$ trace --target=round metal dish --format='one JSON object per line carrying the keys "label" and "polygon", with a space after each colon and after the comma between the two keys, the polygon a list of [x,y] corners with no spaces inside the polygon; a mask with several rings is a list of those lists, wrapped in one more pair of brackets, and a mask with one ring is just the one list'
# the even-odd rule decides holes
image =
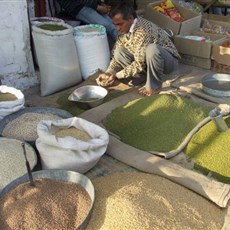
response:
{"label": "round metal dish", "polygon": [[[39,178],[46,178],[55,180],[59,180],[68,181],[81,185],[86,191],[89,195],[91,199],[91,205],[88,214],[84,220],[80,225],[76,227],[76,230],[80,230],[85,229],[86,226],[90,218],[93,208],[93,206],[95,198],[95,194],[94,187],[92,183],[89,178],[79,173],[71,171],[63,170],[40,170],[42,171],[37,171],[32,173],[34,179]],[[25,175],[13,181],[4,188],[0,194],[0,199],[6,194],[15,188],[19,185],[28,181],[29,181],[29,179],[27,175]],[[65,196],[65,194],[62,195]]]}
{"label": "round metal dish", "polygon": [[83,86],[73,91],[73,92],[68,98],[69,101],[74,101],[80,108],[87,109],[93,108],[103,103],[104,99],[108,93],[108,91],[104,88],[100,86],[90,85],[86,85],[88,86]]}
{"label": "round metal dish", "polygon": [[217,73],[215,74],[210,74],[203,77],[202,82],[202,87],[204,92],[210,95],[217,97],[229,97],[230,95],[230,75],[228,74],[223,74]]}
{"label": "round metal dish", "polygon": [[[15,139],[0,137],[0,164],[1,162],[0,169],[0,191],[8,184],[17,178],[27,173],[27,172],[23,150],[22,146],[21,148],[22,141],[17,140]],[[26,146],[26,150],[27,158],[29,162],[31,169],[32,169],[36,166],[37,162],[37,156],[35,151],[33,147],[27,143],[26,142],[25,148]]]}
{"label": "round metal dish", "polygon": [[[69,118],[73,116],[73,115],[66,111],[61,109],[45,107],[28,107],[30,108],[25,108],[18,111],[12,114],[5,116],[0,122],[0,135],[3,136],[2,134],[4,129],[7,124],[17,118],[26,113],[34,113],[47,114],[45,113],[53,114],[59,116],[63,118]],[[33,145],[35,140],[33,141],[24,140],[26,141]],[[28,125],[30,124],[26,124],[24,125]]]}

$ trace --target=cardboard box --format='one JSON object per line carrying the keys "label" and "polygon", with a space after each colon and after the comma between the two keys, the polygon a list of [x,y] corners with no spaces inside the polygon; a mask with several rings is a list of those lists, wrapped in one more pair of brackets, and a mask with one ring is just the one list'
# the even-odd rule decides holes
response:
{"label": "cardboard box", "polygon": [[212,49],[214,44],[218,44],[226,39],[226,36],[221,35],[217,34],[211,34],[197,31],[193,31],[192,33],[186,35],[192,35],[205,37],[207,39],[204,41],[199,41],[185,38],[184,36],[180,35],[178,35],[174,36],[174,43],[179,53],[198,57],[203,58],[211,58],[212,54]]}
{"label": "cardboard box", "polygon": [[221,22],[225,22],[230,23],[230,17],[222,16],[224,15],[210,14],[206,14],[202,15],[202,24],[205,19],[215,21]]}
{"label": "cardboard box", "polygon": [[[222,41],[218,44],[213,45],[212,53],[212,57],[217,63],[225,65],[230,66],[230,46],[229,48],[227,47],[223,47],[222,45],[224,41]],[[230,42],[230,38],[226,38],[225,41],[229,40]]]}
{"label": "cardboard box", "polygon": [[211,69],[212,64],[212,60],[209,58],[203,58],[190,55],[184,54],[180,54],[181,56],[180,62],[184,64],[190,65],[206,69]]}
{"label": "cardboard box", "polygon": [[[201,27],[202,28],[207,26],[205,26],[205,22],[206,22],[210,23],[211,27],[212,28],[222,34],[228,34],[226,33],[230,32],[230,17],[226,16],[211,14],[205,14],[202,16]],[[215,25],[219,27],[217,27],[215,29]],[[204,31],[207,32],[209,31]]]}
{"label": "cardboard box", "polygon": [[226,36],[221,35],[217,34],[208,34],[203,32],[197,31],[193,31],[190,35],[201,36],[209,40],[207,41],[200,41],[188,39],[181,35],[176,35],[174,38],[174,43],[177,49],[181,56],[181,62],[185,64],[191,65],[207,69],[210,69],[212,65],[212,51],[214,44],[218,44],[226,39]]}
{"label": "cardboard box", "polygon": [[191,32],[191,31],[199,29],[201,24],[201,15],[197,14],[192,11],[185,8],[174,2],[173,3],[181,15],[185,20],[182,22],[177,22],[169,17],[153,9],[153,7],[159,5],[159,4],[164,1],[155,1],[157,2],[149,3],[147,6],[145,10],[145,18],[151,21],[160,27],[164,29],[171,29],[175,35],[178,34],[183,34]]}
{"label": "cardboard box", "polygon": [[230,74],[230,66],[228,65],[224,65],[219,63],[215,61],[213,61],[212,67],[212,71],[219,73],[221,73]]}

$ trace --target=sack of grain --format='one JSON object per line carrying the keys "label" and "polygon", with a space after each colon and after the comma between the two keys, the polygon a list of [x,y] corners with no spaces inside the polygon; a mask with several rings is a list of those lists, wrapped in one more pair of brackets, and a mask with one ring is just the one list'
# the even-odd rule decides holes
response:
{"label": "sack of grain", "polygon": [[25,98],[24,99],[24,94],[19,90],[15,88],[6,86],[7,85],[1,85],[0,88],[0,120],[4,118],[4,117],[13,113],[23,108],[24,108]]}
{"label": "sack of grain", "polygon": [[106,130],[95,124],[81,118],[75,117],[71,118],[53,121],[49,120],[44,120],[39,123],[37,127],[38,138],[36,141],[36,146],[39,153],[41,159],[42,169],[63,169],[67,170],[76,171],[80,173],[84,173],[91,169],[97,163],[100,158],[106,151],[109,140],[109,136]]}
{"label": "sack of grain", "polygon": [[[43,23],[50,22],[60,22],[64,23],[64,20],[60,19],[61,18],[49,17],[33,17],[35,18],[30,18],[30,22],[31,28],[32,30],[32,26],[35,26]],[[35,64],[38,66],[39,64],[38,65],[38,60],[36,52],[35,45],[33,39],[32,40],[32,50]]]}
{"label": "sack of grain", "polygon": [[91,75],[98,71],[98,69],[105,71],[109,65],[110,59],[110,53],[109,46],[107,38],[106,30],[104,26],[96,24],[90,24],[88,25],[78,26],[74,28],[74,37],[76,45],[78,56],[79,54],[79,60],[82,76],[85,81],[90,75]]}
{"label": "sack of grain", "polygon": [[76,47],[73,34],[73,28],[69,25],[65,23],[59,22],[51,22],[47,23],[39,24],[32,26],[32,35],[38,61],[41,82],[40,86],[41,96],[46,96],[56,92],[60,90],[77,84],[82,81],[80,69]]}

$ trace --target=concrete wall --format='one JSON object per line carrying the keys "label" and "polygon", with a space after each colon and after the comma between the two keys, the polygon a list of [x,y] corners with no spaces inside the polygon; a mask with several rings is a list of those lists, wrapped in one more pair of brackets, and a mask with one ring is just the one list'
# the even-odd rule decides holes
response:
{"label": "concrete wall", "polygon": [[35,73],[33,61],[31,52],[30,37],[30,32],[28,16],[27,1],[25,0],[8,0],[6,1],[0,0],[0,54],[0,77],[2,84],[14,87],[22,90],[30,87],[39,83]]}

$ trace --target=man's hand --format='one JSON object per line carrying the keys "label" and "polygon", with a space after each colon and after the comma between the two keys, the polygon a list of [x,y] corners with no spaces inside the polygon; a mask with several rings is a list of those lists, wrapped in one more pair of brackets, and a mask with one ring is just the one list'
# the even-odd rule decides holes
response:
{"label": "man's hand", "polygon": [[114,75],[107,73],[103,73],[101,74],[100,74],[96,80],[97,84],[100,86],[106,87],[107,86],[112,86],[115,81],[116,78],[115,75]]}
{"label": "man's hand", "polygon": [[104,14],[109,14],[111,7],[111,6],[105,4],[101,4],[97,6],[97,11],[101,14],[106,15]]}

